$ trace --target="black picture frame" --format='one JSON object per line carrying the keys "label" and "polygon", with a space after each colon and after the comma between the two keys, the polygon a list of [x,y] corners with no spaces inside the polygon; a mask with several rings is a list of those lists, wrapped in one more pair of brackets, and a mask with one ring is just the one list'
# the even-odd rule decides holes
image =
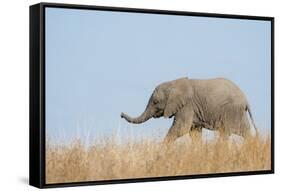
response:
{"label": "black picture frame", "polygon": [[[161,181],[182,179],[201,178],[215,177],[238,176],[246,175],[269,174],[274,173],[274,17],[267,17],[243,15],[220,14],[212,13],[203,13],[163,10],[143,9],[116,7],[93,6],[85,5],[64,4],[50,3],[40,3],[35,5],[30,6],[30,58],[30,109],[29,150],[29,184],[36,187],[41,188],[63,187],[70,186],[96,185],[103,184],[126,183],[153,181]],[[77,182],[66,183],[46,184],[45,177],[45,96],[45,9],[46,7],[66,8],[68,9],[95,10],[125,12],[154,14],[191,16],[204,17],[226,18],[235,19],[258,20],[271,21],[271,170],[251,171],[243,172],[220,173],[176,176],[145,178],[130,179]]]}

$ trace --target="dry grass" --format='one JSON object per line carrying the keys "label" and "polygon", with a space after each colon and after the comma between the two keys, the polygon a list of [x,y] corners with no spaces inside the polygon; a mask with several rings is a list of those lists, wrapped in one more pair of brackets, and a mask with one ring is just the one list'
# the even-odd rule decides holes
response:
{"label": "dry grass", "polygon": [[195,143],[177,142],[169,146],[159,143],[151,141],[130,142],[126,144],[117,144],[114,138],[106,140],[96,143],[87,148],[77,141],[68,146],[51,146],[47,144],[46,157],[46,179],[47,183],[54,183],[101,180],[148,177],[198,174],[262,170],[271,169],[270,146],[271,140],[269,136],[267,138],[255,138],[243,141],[243,143],[237,143],[229,141],[219,140],[215,140],[208,142],[199,142]]}

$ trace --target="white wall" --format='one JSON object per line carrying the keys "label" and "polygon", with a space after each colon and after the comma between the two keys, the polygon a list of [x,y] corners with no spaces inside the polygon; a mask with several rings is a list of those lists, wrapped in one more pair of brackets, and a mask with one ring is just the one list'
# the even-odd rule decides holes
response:
{"label": "white wall", "polygon": [[[28,83],[29,59],[29,19],[29,5],[39,2],[38,0],[20,1],[5,0],[7,1],[1,1],[0,10],[0,116],[0,190],[35,190],[35,188],[28,186],[28,107],[28,97],[29,87]],[[238,14],[269,16],[275,16],[276,35],[275,38],[276,84],[281,81],[279,61],[280,45],[280,23],[281,16],[280,5],[278,5],[278,0],[251,1],[241,0],[214,0],[210,1],[196,0],[160,0],[156,1],[146,0],[101,0],[97,1],[89,0],[80,1],[76,0],[58,0],[57,2],[99,5],[118,6],[159,9],[180,10],[198,12],[210,12],[215,13]],[[222,190],[235,191],[248,189],[257,191],[260,190],[269,190],[275,187],[280,187],[280,146],[280,118],[276,117],[276,165],[276,175],[264,175],[203,179],[172,181],[111,185],[107,185],[92,187],[77,187],[67,189],[69,190],[88,190],[92,189],[101,190],[168,190],[215,190],[217,191]],[[276,101],[276,116],[280,115],[280,102],[278,98]],[[280,86],[276,85],[276,98],[281,97]]]}

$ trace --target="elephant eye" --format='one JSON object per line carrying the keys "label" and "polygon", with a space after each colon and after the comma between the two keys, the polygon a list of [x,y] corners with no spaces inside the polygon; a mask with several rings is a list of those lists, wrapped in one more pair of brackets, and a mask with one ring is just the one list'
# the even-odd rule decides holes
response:
{"label": "elephant eye", "polygon": [[158,103],[158,100],[153,100],[153,103],[156,104]]}

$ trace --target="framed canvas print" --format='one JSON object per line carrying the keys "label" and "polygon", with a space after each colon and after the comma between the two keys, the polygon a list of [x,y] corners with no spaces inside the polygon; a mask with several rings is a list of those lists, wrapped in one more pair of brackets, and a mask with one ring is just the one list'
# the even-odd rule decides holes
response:
{"label": "framed canvas print", "polygon": [[64,186],[152,181],[208,177],[265,174],[274,173],[274,18],[268,17],[187,12],[62,4],[40,3],[30,7],[30,185],[42,188]]}

